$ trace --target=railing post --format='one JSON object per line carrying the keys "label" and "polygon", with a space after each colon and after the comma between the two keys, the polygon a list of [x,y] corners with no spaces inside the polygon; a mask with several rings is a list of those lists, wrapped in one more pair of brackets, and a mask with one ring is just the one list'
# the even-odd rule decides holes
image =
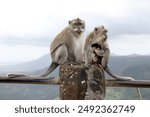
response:
{"label": "railing post", "polygon": [[88,68],[87,72],[86,70],[88,78],[87,83],[87,89],[86,94],[84,99],[87,100],[100,100],[104,99],[105,95],[105,78],[103,69],[97,65],[93,64]]}
{"label": "railing post", "polygon": [[84,100],[82,99],[88,100],[99,99],[103,99],[105,96],[105,84],[104,73],[102,69],[95,65],[93,65],[88,68],[86,68],[82,65],[75,65],[65,64],[60,66],[60,99],[65,100]]}
{"label": "railing post", "polygon": [[65,64],[60,66],[60,99],[65,100],[82,100],[84,99],[87,85],[87,75],[83,66],[79,65],[75,65]]}

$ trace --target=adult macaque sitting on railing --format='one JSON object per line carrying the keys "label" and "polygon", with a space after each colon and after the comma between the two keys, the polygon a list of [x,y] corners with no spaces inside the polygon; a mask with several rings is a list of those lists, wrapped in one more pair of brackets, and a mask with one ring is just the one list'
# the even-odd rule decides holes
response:
{"label": "adult macaque sitting on railing", "polygon": [[87,65],[87,66],[93,62],[94,61],[96,62],[103,67],[104,70],[112,77],[118,80],[134,80],[133,78],[129,77],[125,77],[116,75],[112,73],[107,64],[108,64],[109,59],[110,55],[110,50],[108,46],[107,39],[107,30],[103,27],[105,26],[99,26],[101,27],[96,27],[93,32],[90,33],[86,39],[85,46],[84,45],[85,59],[85,65]]}

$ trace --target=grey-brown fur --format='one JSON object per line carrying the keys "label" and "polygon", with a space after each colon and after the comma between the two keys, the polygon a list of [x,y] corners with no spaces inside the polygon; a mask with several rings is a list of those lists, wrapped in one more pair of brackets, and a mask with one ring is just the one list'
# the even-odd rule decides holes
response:
{"label": "grey-brown fur", "polygon": [[[101,27],[96,27],[93,32],[90,33],[87,37],[85,43],[84,50],[85,54],[84,52],[85,60],[85,65],[87,65],[87,66],[93,62],[98,62],[104,69],[109,75],[118,80],[134,80],[133,78],[129,77],[124,77],[113,74],[110,69],[109,69],[107,65],[109,60],[110,54],[110,50],[108,46],[107,39],[107,30],[103,27],[105,26],[99,26]],[[95,47],[91,45],[95,45],[93,44],[97,45],[95,44],[99,45],[99,47]]]}
{"label": "grey-brown fur", "polygon": [[85,29],[85,22],[82,20],[78,18],[76,19],[74,19],[68,22],[69,24],[69,26],[67,27],[62,31],[58,34],[52,42],[50,48],[50,52],[52,60],[52,62],[48,70],[43,74],[41,75],[44,77],[51,73],[57,66],[61,64],[74,62],[77,63],[82,61],[82,52],[84,45],[83,46],[84,40],[82,37],[82,35]]}

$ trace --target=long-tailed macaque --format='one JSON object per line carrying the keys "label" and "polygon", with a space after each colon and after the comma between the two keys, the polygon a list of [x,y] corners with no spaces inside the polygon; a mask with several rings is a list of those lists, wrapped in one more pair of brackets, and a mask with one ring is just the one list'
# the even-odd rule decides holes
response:
{"label": "long-tailed macaque", "polygon": [[85,58],[85,65],[91,64],[92,62],[96,62],[100,64],[107,73],[112,77],[118,80],[134,80],[133,78],[129,77],[124,77],[113,74],[109,68],[107,64],[108,64],[109,59],[110,55],[110,51],[107,41],[107,30],[103,27],[105,26],[99,26],[101,27],[96,27],[93,32],[90,33],[87,37],[85,41],[84,51],[85,53],[84,52]]}
{"label": "long-tailed macaque", "polygon": [[74,19],[68,22],[69,24],[69,26],[67,27],[57,35],[51,44],[50,48],[50,52],[52,60],[52,62],[50,66],[47,71],[43,74],[40,76],[44,77],[51,73],[57,66],[62,64],[67,63],[76,62],[74,63],[82,62],[83,52],[84,44],[84,37],[83,39],[82,35],[85,29],[85,22],[82,20],[78,18],[76,19]]}

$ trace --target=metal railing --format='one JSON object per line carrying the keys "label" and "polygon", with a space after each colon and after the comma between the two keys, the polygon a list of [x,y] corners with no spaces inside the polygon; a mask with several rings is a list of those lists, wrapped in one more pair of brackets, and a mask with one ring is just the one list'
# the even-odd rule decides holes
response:
{"label": "metal railing", "polygon": [[[18,77],[14,77],[12,78],[8,76],[0,76],[0,83],[10,83],[25,84],[36,84],[51,85],[60,85],[58,84],[53,84],[49,81],[51,80],[50,78],[46,78],[33,76],[22,75],[21,77],[21,75]],[[105,79],[105,85],[108,87],[133,87],[146,88],[150,88],[150,80],[142,80],[126,81],[120,81],[112,79]]]}

